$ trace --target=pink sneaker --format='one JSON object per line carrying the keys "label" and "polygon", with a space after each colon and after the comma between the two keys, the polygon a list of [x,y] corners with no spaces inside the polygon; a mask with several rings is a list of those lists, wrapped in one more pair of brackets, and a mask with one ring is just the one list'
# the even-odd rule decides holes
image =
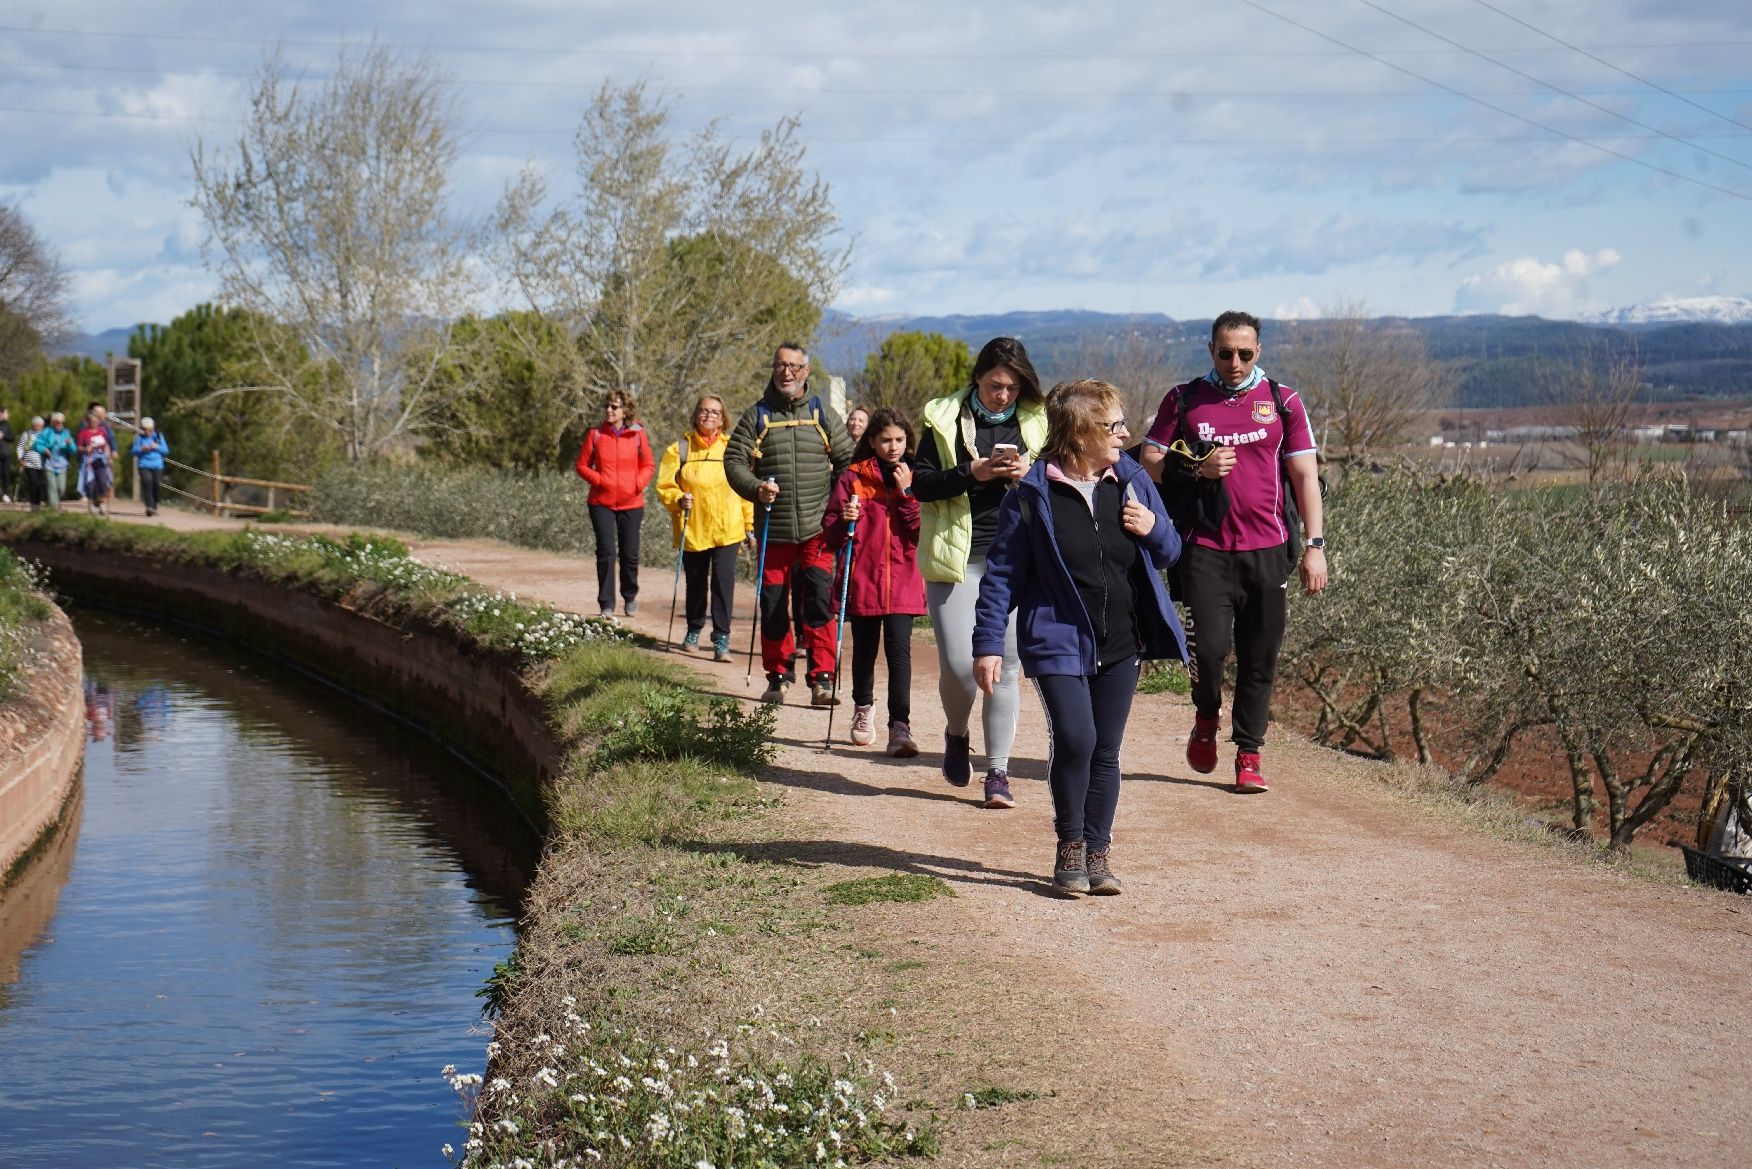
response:
{"label": "pink sneaker", "polygon": [[1220,723],[1217,718],[1206,719],[1195,715],[1195,725],[1189,734],[1186,752],[1186,759],[1189,766],[1199,773],[1208,774],[1215,769],[1217,762],[1217,737]]}
{"label": "pink sneaker", "polygon": [[1236,758],[1234,791],[1239,794],[1254,794],[1267,792],[1269,788],[1260,771],[1260,755],[1256,752],[1240,752]]}

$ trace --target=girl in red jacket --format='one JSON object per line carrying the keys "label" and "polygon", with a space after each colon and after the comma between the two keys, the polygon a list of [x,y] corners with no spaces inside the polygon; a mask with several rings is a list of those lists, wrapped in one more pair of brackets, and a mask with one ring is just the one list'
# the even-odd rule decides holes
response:
{"label": "girl in red jacket", "polygon": [[852,673],[854,709],[849,741],[859,746],[873,743],[874,666],[879,645],[887,647],[889,729],[887,755],[910,758],[919,752],[910,732],[910,641],[914,618],[926,612],[924,584],[916,561],[921,528],[919,504],[911,492],[912,470],[909,459],[915,448],[914,428],[901,412],[885,406],[875,411],[846,471],[837,479],[822,520],[825,541],[836,552],[846,544],[849,525],[856,521],[847,603],[853,642]]}
{"label": "girl in red jacket", "polygon": [[647,434],[637,420],[633,396],[621,390],[611,390],[605,400],[602,425],[588,431],[576,462],[576,473],[590,485],[588,507],[594,534],[600,615],[607,617],[615,614],[613,569],[619,544],[620,592],[627,616],[636,612],[640,534],[645,491],[655,475],[654,458]]}

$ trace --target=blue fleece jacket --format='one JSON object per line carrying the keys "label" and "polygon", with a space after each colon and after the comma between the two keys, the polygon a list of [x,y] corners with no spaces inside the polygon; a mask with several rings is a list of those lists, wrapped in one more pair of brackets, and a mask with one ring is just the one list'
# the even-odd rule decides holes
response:
{"label": "blue fleece jacket", "polygon": [[[1047,483],[1045,459],[1036,462],[1002,502],[976,608],[972,646],[974,657],[1003,654],[1009,611],[1016,610],[1019,655],[1024,675],[1094,675],[1098,670],[1096,629],[1059,550]],[[1152,481],[1135,460],[1123,455],[1115,470],[1126,494],[1150,507],[1157,519],[1149,534],[1137,540],[1148,588],[1133,591],[1138,603],[1136,622],[1145,658],[1188,658],[1184,634],[1158,571],[1178,560],[1182,546]]]}

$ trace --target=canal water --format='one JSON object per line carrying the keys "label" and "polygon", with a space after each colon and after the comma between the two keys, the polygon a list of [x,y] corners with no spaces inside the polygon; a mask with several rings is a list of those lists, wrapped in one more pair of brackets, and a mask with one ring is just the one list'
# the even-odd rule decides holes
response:
{"label": "canal water", "polygon": [[428,741],[301,676],[200,640],[90,611],[73,613],[85,654],[87,739],[82,802],[72,826],[0,901],[0,1166],[443,1166],[442,1145],[462,1145],[461,1108],[440,1070],[482,1071],[488,1038],[476,992],[515,943],[513,925],[539,843],[505,800]]}

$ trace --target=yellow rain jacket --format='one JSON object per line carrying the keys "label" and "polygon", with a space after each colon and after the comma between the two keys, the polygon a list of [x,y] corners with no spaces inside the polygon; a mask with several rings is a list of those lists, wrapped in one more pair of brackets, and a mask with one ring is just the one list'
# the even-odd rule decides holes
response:
{"label": "yellow rain jacket", "polygon": [[[655,484],[659,501],[672,514],[672,547],[680,542],[682,535],[682,494],[691,492],[694,504],[686,526],[685,550],[698,552],[741,542],[753,529],[754,504],[736,494],[726,479],[723,462],[729,434],[722,431],[709,443],[690,430],[681,440],[668,446],[664,451]],[[684,462],[679,455],[682,443],[687,443],[687,456]]]}

